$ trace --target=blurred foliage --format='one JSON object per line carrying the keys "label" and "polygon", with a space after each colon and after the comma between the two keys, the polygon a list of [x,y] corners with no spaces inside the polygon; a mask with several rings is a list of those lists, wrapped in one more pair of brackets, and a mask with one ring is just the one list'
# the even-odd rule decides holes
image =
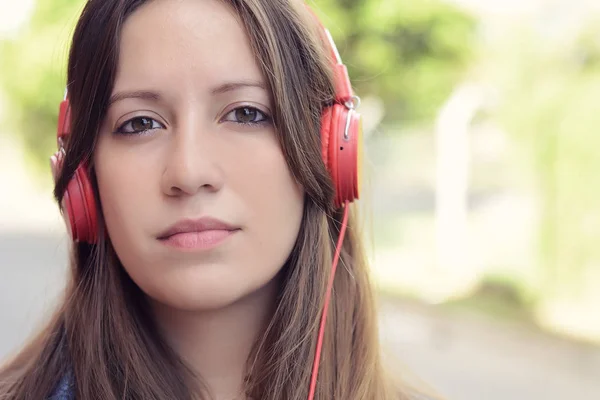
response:
{"label": "blurred foliage", "polygon": [[[386,111],[386,123],[416,123],[430,120],[464,73],[469,62],[474,32],[474,20],[440,0],[320,0],[310,3],[330,29],[347,64],[357,92],[362,96],[377,96],[383,100]],[[70,37],[84,0],[38,0],[34,15],[16,39],[0,42],[0,85],[8,100],[9,129],[22,135],[26,146],[45,169],[48,155],[55,149],[55,127],[58,105],[64,92],[66,64]]]}
{"label": "blurred foliage", "polygon": [[319,0],[310,3],[330,31],[348,68],[358,94],[362,96],[378,96],[384,101],[386,112],[386,123],[400,123],[404,125],[431,121],[456,84],[463,78],[468,66],[472,62],[475,34],[475,20],[453,6],[440,0]]}
{"label": "blurred foliage", "polygon": [[514,276],[505,276],[490,274],[484,276],[473,292],[467,296],[449,300],[442,305],[447,309],[475,313],[482,315],[492,316],[495,319],[499,319],[517,322],[528,325],[535,325],[534,306],[534,299],[528,295],[529,288],[524,287],[523,282],[521,282]]}
{"label": "blurred foliage", "polygon": [[21,135],[25,145],[36,162],[29,164],[36,168],[47,168],[49,155],[56,150],[56,124],[59,104],[64,94],[66,78],[66,62],[68,57],[69,41],[84,0],[38,0],[36,8],[30,20],[15,39],[0,42],[0,87],[6,100],[4,113],[7,117],[3,125],[9,128],[3,131],[16,132]]}
{"label": "blurred foliage", "polygon": [[600,100],[600,22],[591,20],[577,26],[577,31],[541,30],[529,25],[514,31],[514,35],[506,35],[495,51],[485,57],[497,81],[497,86],[502,92],[503,101],[498,112],[500,121],[521,145],[523,159],[530,161],[532,171],[537,180],[541,218],[539,233],[540,263],[540,287],[544,298],[581,298],[592,290],[589,278],[600,270],[600,206],[600,186],[595,179],[600,163],[598,152],[600,138],[594,127],[600,125],[598,107]]}

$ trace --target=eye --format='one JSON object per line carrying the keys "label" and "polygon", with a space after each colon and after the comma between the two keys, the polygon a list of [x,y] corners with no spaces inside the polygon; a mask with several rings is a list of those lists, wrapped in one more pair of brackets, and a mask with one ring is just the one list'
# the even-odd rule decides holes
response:
{"label": "eye", "polygon": [[267,114],[261,111],[254,107],[248,106],[243,106],[235,109],[230,112],[225,116],[224,120],[244,125],[257,125],[269,122],[270,118]]}
{"label": "eye", "polygon": [[131,119],[127,121],[120,126],[115,133],[124,134],[140,134],[145,133],[151,130],[158,129],[165,129],[165,126],[154,119],[147,117],[143,116],[139,116]]}

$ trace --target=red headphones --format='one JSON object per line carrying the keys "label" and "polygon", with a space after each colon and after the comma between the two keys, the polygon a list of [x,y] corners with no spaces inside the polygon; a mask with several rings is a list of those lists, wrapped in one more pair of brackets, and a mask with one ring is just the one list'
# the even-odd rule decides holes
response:
{"label": "red headphones", "polygon": [[[62,200],[62,209],[66,216],[69,232],[73,240],[77,242],[96,243],[97,239],[97,209],[92,186],[88,173],[87,165],[83,162],[77,168],[72,178],[68,184]],[[57,141],[59,150],[56,156],[59,171],[62,167],[62,162],[65,153],[64,142],[71,132],[71,120],[70,105],[65,92],[65,99],[61,102],[59,111],[57,135]]]}
{"label": "red headphones", "polygon": [[329,48],[330,56],[333,60],[333,66],[335,90],[335,99],[333,105],[324,108],[322,112],[321,128],[322,156],[333,181],[335,189],[335,205],[338,209],[347,202],[351,202],[359,198],[359,159],[362,143],[362,119],[356,109],[360,104],[360,98],[353,95],[351,84],[346,66],[343,63],[336,46],[329,32],[321,23],[317,16],[309,9],[324,34],[324,39]]}
{"label": "red headphones", "polygon": [[[335,81],[335,98],[332,105],[323,108],[321,121],[322,158],[328,170],[335,187],[335,196],[334,203],[337,209],[344,206],[344,215],[324,302],[312,373],[308,399],[313,400],[316,388],[316,382],[328,308],[336,269],[347,225],[348,215],[348,204],[359,197],[359,159],[362,142],[362,125],[361,116],[356,110],[361,100],[353,94],[347,68],[343,63],[330,33],[321,23],[316,15],[307,6],[323,33],[323,38],[329,49]],[[96,243],[98,226],[97,207],[86,163],[82,163],[77,168],[65,191],[62,204],[73,241],[91,243]],[[57,139],[59,151],[57,157],[59,171],[65,153],[64,142],[71,132],[71,120],[69,100],[66,94],[60,106],[58,122]]]}

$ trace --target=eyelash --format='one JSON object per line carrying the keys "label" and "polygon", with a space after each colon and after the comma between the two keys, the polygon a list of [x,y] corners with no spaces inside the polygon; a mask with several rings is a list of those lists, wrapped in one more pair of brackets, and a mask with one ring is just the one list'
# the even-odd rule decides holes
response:
{"label": "eyelash", "polygon": [[[242,106],[234,109],[229,112],[222,121],[233,122],[239,125],[246,126],[257,126],[270,123],[271,117],[266,113],[254,107],[248,106]],[[131,135],[139,135],[146,134],[151,131],[157,129],[165,129],[164,125],[156,120],[156,119],[145,116],[137,116],[128,120],[118,127],[114,134]],[[260,116],[258,121],[244,122],[239,122],[226,119],[225,118],[230,115],[235,115],[236,111],[246,109],[256,113]],[[153,127],[149,129],[134,131],[126,131],[125,127],[140,119],[147,119],[152,121]],[[155,123],[159,127],[154,127]]]}

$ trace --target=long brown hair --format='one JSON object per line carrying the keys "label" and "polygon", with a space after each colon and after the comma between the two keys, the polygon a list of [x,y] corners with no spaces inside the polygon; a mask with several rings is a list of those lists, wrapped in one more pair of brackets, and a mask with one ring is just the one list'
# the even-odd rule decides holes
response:
{"label": "long brown hair", "polygon": [[[295,247],[281,273],[281,285],[274,314],[267,328],[255,345],[247,364],[246,393],[250,398],[265,400],[302,400],[307,397],[318,326],[328,276],[342,216],[340,211],[333,208],[333,187],[320,153],[320,118],[322,107],[334,99],[330,62],[313,19],[299,0],[224,0],[233,9],[246,30],[257,60],[270,88],[274,102],[274,121],[290,170],[305,189],[306,197],[303,219]],[[159,335],[143,293],[124,271],[108,237],[100,224],[99,241],[96,245],[73,244],[69,281],[61,305],[44,330],[0,370],[0,399],[43,399],[53,391],[61,377],[70,374],[74,377],[76,399],[174,399],[209,398],[195,383],[202,378],[191,379],[189,370]],[[333,290],[315,399],[382,400],[402,398],[399,388],[391,386],[381,362],[373,294],[353,209]],[[87,2],[78,22],[71,45],[67,79],[72,111],[72,131],[63,168],[57,179],[54,194],[59,205],[68,182],[81,162],[90,162],[115,79],[121,30],[125,19],[147,0],[93,0]],[[89,168],[98,201],[93,164]]]}

